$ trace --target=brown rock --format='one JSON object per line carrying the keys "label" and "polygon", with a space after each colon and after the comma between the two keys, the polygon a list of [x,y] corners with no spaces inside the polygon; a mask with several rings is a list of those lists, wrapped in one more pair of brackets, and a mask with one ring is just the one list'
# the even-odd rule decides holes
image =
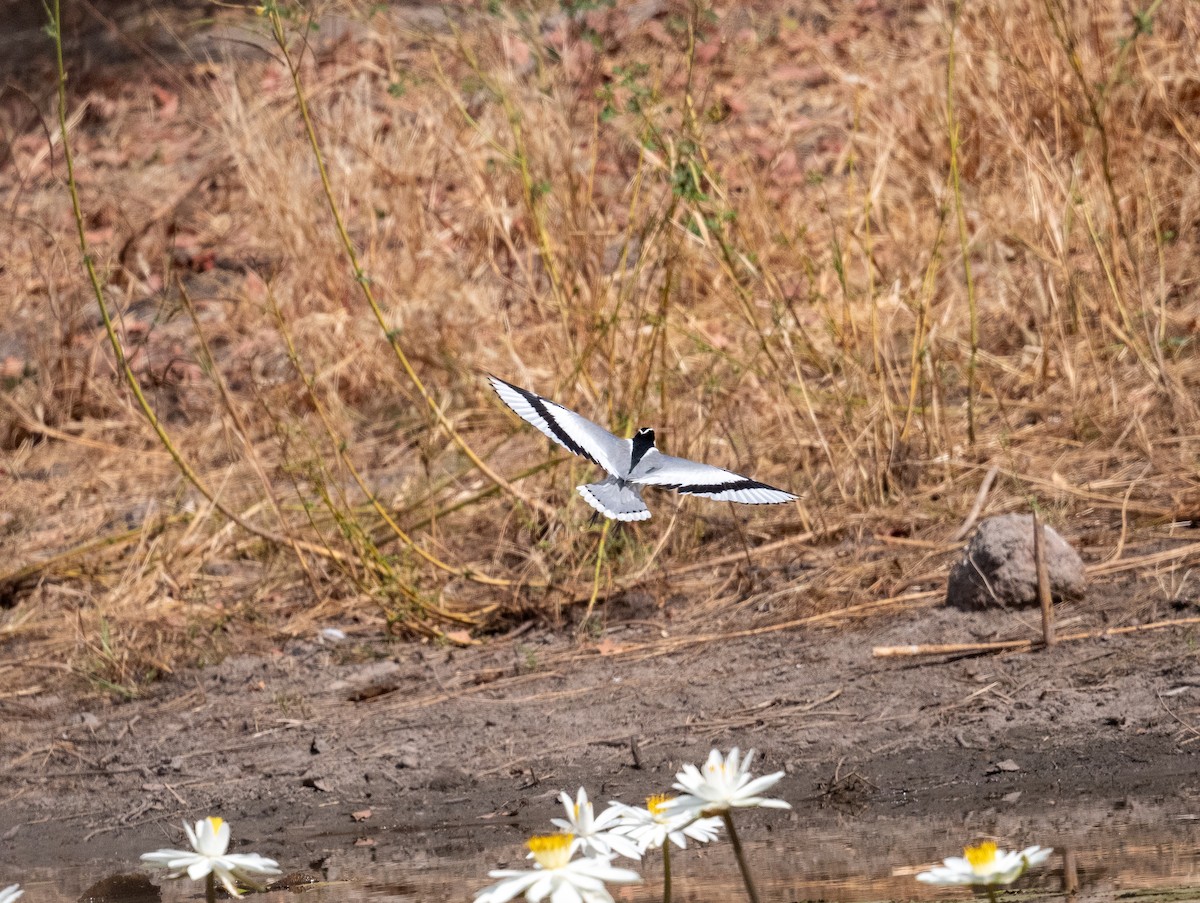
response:
{"label": "brown rock", "polygon": [[[948,580],[946,604],[957,608],[974,609],[993,607],[1032,607],[1038,604],[1036,574],[1033,553],[1032,515],[1009,514],[984,520],[969,543],[962,559],[952,567]],[[1083,598],[1086,583],[1082,561],[1076,551],[1051,527],[1046,526],[1044,545],[1052,595],[1057,600]]]}

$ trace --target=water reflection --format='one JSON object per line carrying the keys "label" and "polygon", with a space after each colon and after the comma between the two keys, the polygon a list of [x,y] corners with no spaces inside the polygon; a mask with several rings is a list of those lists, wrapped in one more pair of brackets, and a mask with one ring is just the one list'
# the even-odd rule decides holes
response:
{"label": "water reflection", "polygon": [[[841,903],[905,900],[971,900],[970,890],[930,888],[913,880],[915,873],[957,852],[963,843],[991,835],[1010,848],[1038,842],[1057,848],[1046,866],[1019,881],[1023,899],[1064,900],[1064,861],[1073,865],[1081,900],[1121,900],[1200,899],[1200,819],[1184,814],[1138,821],[1133,810],[1109,806],[1033,819],[974,813],[950,824],[923,819],[842,819],[805,829],[802,816],[764,836],[761,825],[748,849],[764,900],[779,903],[819,900]],[[488,883],[487,870],[500,867],[524,867],[521,835],[511,828],[456,829],[434,835],[380,834],[370,846],[346,836],[297,839],[295,862],[283,851],[277,856],[285,868],[318,859],[318,867],[285,875],[289,887],[247,897],[265,903],[356,903],[360,901],[469,901],[474,892]],[[149,882],[139,874],[105,876],[104,865],[55,873],[39,870],[19,876],[26,893],[20,903],[142,903],[204,900],[202,882],[176,881]],[[729,845],[719,843],[674,853],[675,903],[721,903],[745,899]],[[648,880],[643,887],[613,889],[616,900],[640,903],[661,900],[660,861],[653,852],[640,870]],[[461,851],[447,855],[431,854],[430,849]]]}

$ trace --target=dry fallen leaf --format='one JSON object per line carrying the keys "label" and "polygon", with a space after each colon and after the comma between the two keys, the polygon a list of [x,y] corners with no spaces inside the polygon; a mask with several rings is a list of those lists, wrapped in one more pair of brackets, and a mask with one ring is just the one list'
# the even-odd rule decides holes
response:
{"label": "dry fallen leaf", "polygon": [[158,115],[161,120],[170,120],[176,115],[179,105],[179,95],[160,86],[155,86],[151,89],[159,105]]}
{"label": "dry fallen leaf", "polygon": [[606,637],[596,645],[596,649],[601,656],[608,656],[616,654],[623,650],[623,646],[610,638]]}

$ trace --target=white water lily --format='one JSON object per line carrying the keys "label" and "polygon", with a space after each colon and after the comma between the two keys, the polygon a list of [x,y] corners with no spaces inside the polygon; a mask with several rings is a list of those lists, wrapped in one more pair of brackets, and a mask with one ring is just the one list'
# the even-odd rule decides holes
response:
{"label": "white water lily", "polygon": [[527,843],[535,859],[535,867],[531,870],[492,870],[488,877],[503,878],[500,882],[479,892],[474,903],[506,903],[524,892],[526,900],[532,903],[548,899],[553,903],[615,903],[605,884],[638,884],[642,879],[635,871],[611,866],[609,857],[572,858],[575,838],[570,834],[534,836]]}
{"label": "white water lily", "polygon": [[12,903],[22,896],[24,892],[20,889],[19,884],[14,884],[0,890],[0,903]]}
{"label": "white water lily", "polygon": [[761,793],[776,784],[785,775],[782,771],[752,779],[749,770],[755,751],[749,750],[744,759],[740,759],[739,749],[735,746],[725,758],[714,748],[702,768],[687,763],[676,776],[677,780],[673,787],[683,793],[668,804],[668,814],[687,814],[695,818],[728,814],[732,808],[758,807],[791,809],[790,804],[782,800],[761,797]]}
{"label": "white water lily", "polygon": [[[554,818],[551,822],[561,830],[574,836],[574,850],[586,856],[611,857],[618,855],[640,860],[640,851],[637,844],[614,830],[621,818],[619,805],[612,805],[597,817],[585,789],[581,787],[574,801],[564,790],[559,796],[566,813],[566,819]],[[530,858],[535,857],[531,851]]]}
{"label": "white water lily", "polygon": [[250,884],[252,876],[272,876],[281,874],[275,861],[254,853],[234,854],[227,853],[230,837],[230,826],[219,817],[211,816],[196,823],[195,828],[184,822],[184,828],[194,851],[164,849],[144,854],[140,858],[149,867],[169,869],[168,878],[188,877],[195,881],[213,874],[233,897],[241,895],[234,882],[240,880]]}
{"label": "white water lily", "polygon": [[636,844],[640,852],[660,848],[669,840],[681,849],[686,847],[688,838],[703,843],[716,839],[723,820],[718,817],[694,819],[690,813],[670,815],[667,810],[674,797],[664,794],[648,797],[646,808],[634,807],[619,803],[613,803],[609,811],[618,810],[620,820],[614,830],[626,836]]}
{"label": "white water lily", "polygon": [[947,857],[941,865],[916,875],[916,880],[935,885],[961,885],[992,886],[1008,884],[1020,877],[1029,867],[1042,864],[1051,854],[1052,849],[1035,845],[1018,852],[999,850],[995,842],[987,841],[974,846],[965,847],[963,857]]}

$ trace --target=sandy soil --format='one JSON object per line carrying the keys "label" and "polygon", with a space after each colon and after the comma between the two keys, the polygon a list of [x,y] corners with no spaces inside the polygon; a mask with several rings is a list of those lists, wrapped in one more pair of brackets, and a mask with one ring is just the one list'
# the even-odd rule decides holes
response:
{"label": "sandy soil", "polygon": [[[508,846],[545,827],[559,791],[585,785],[595,798],[633,801],[668,786],[681,763],[701,759],[711,746],[757,748],[763,768],[788,772],[779,790],[806,825],[831,813],[863,822],[960,814],[972,831],[1005,831],[1025,817],[1063,833],[1085,826],[1052,820],[1056,808],[1103,813],[1135,805],[1148,820],[1177,810],[1199,791],[1200,675],[1193,630],[1173,629],[1062,644],[1051,651],[987,656],[882,659],[871,657],[874,644],[969,641],[1030,635],[1036,626],[1030,613],[992,612],[966,614],[926,603],[850,627],[782,631],[726,641],[695,642],[669,634],[668,621],[613,623],[600,641],[578,642],[572,630],[536,628],[465,651],[352,637],[341,643],[290,641],[267,656],[242,657],[166,680],[141,699],[122,703],[93,696],[44,696],[1,701],[0,835],[8,868],[75,864],[154,847],[182,819],[217,812],[237,822],[239,837],[270,854],[296,842],[334,850],[371,837],[381,858],[419,841],[434,856]],[[1088,601],[1059,612],[1065,630],[1100,628],[1108,621],[1196,614],[1195,602],[1152,603],[1157,587],[1130,580],[1092,587]],[[761,837],[776,818],[750,820],[750,835]]]}

